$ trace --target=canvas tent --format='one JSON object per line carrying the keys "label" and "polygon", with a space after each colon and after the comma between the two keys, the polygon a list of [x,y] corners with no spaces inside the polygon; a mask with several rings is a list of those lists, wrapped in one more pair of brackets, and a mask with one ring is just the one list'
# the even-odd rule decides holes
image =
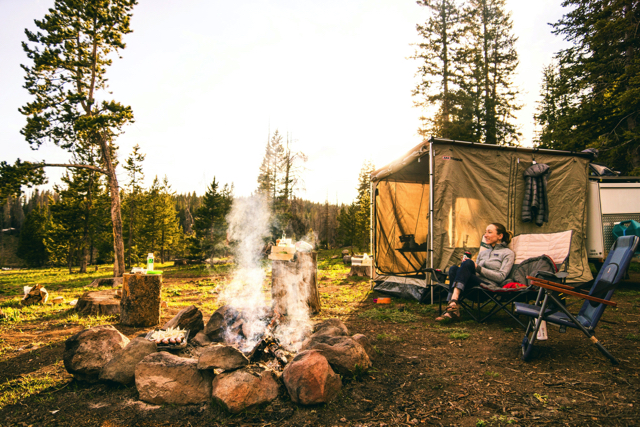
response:
{"label": "canvas tent", "polygon": [[[499,146],[433,138],[415,147],[395,162],[371,173],[372,209],[372,252],[374,257],[376,289],[399,295],[420,299],[429,283],[429,276],[424,273],[425,268],[446,269],[459,261],[465,251],[471,251],[475,260],[486,225],[493,222],[503,223],[515,235],[529,233],[550,233],[568,230],[574,230],[569,263],[569,282],[587,281],[592,279],[585,248],[588,171],[591,154],[529,148]],[[522,209],[525,187],[523,172],[535,162],[549,164],[550,174],[548,179],[549,221],[541,226],[522,220]],[[414,234],[413,250],[398,251],[404,246],[399,237]]]}

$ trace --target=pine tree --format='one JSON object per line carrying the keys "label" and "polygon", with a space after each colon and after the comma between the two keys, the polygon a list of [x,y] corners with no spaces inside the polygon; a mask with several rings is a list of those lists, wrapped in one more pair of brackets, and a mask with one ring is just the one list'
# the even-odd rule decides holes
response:
{"label": "pine tree", "polygon": [[374,166],[370,161],[365,161],[360,171],[358,179],[358,185],[357,189],[358,193],[356,201],[357,208],[357,212],[355,216],[356,220],[356,230],[354,238],[354,244],[365,251],[369,251],[371,224],[370,226],[371,215],[370,176],[374,170]]}
{"label": "pine tree", "polygon": [[277,129],[268,141],[262,163],[259,169],[258,182],[258,191],[267,195],[272,205],[274,213],[276,208],[276,200],[278,193],[281,171],[282,155],[284,150],[282,142],[282,136]]}
{"label": "pine tree", "polygon": [[48,211],[44,208],[36,207],[26,216],[25,221],[20,234],[16,254],[30,266],[40,267],[44,265],[48,262],[48,255],[45,243],[46,235],[49,224]]}
{"label": "pine tree", "polygon": [[513,122],[515,112],[522,107],[516,102],[517,92],[513,86],[511,79],[518,64],[518,57],[515,47],[516,38],[512,33],[512,23],[510,15],[505,9],[505,0],[468,0],[463,16],[465,32],[458,60],[465,68],[460,81],[460,87],[464,93],[465,111],[471,115],[466,121],[471,121],[475,141],[493,144],[503,144],[510,145],[517,144],[520,134]]}
{"label": "pine tree", "polygon": [[196,210],[194,218],[194,236],[190,238],[190,251],[194,256],[206,258],[226,251],[224,243],[226,239],[227,224],[226,217],[230,211],[233,198],[232,193],[233,187],[225,184],[222,190],[219,189],[219,185],[214,176],[212,184],[209,187],[202,200],[202,205]]}
{"label": "pine tree", "polygon": [[142,184],[144,180],[144,175],[142,165],[145,159],[146,155],[142,153],[138,144],[133,147],[132,152],[126,160],[124,168],[127,172],[128,179],[127,188],[128,191],[123,198],[124,210],[125,214],[123,220],[125,227],[125,231],[124,236],[127,240],[126,255],[127,266],[132,266],[132,259],[137,264],[140,260],[137,249],[140,239],[139,235],[140,227],[138,217],[140,206],[142,202],[143,190]]}
{"label": "pine tree", "polygon": [[[42,163],[26,164],[19,161],[11,168],[3,162],[0,166],[0,193],[14,191],[16,185],[42,179],[42,175],[32,176],[28,174],[13,180],[5,179],[6,174],[51,166],[93,170],[103,174],[108,178],[111,202],[110,208],[115,259],[114,274],[117,278],[124,273],[124,251],[120,205],[120,193],[116,171],[116,149],[115,140],[125,125],[133,121],[132,109],[113,100],[98,100],[102,96],[108,97],[106,69],[120,50],[124,49],[123,36],[131,32],[129,25],[135,0],[57,0],[43,19],[34,21],[39,31],[25,30],[28,42],[23,43],[23,48],[33,65],[23,67],[25,74],[25,87],[34,99],[19,110],[27,117],[27,123],[21,132],[32,148],[37,149],[45,142],[51,142],[72,153],[82,150],[98,151],[100,155],[100,166],[81,164],[52,164]],[[14,187],[7,189],[6,182],[14,182]]]}
{"label": "pine tree", "polygon": [[418,4],[428,9],[429,16],[424,25],[417,25],[417,31],[422,39],[413,58],[421,61],[417,73],[421,78],[412,94],[418,98],[416,105],[426,109],[437,109],[433,116],[423,118],[427,123],[426,127],[419,131],[424,136],[431,135],[456,139],[460,139],[459,131],[460,123],[458,102],[459,98],[458,89],[455,83],[458,65],[455,61],[462,31],[459,11],[454,0],[419,0]]}
{"label": "pine tree", "polygon": [[540,142],[542,147],[569,150],[581,150],[588,147],[600,149],[601,154],[598,160],[625,174],[640,175],[640,129],[637,124],[640,117],[640,35],[638,28],[640,20],[640,10],[636,2],[631,0],[619,0],[606,2],[591,0],[565,0],[562,5],[571,9],[554,27],[554,33],[562,36],[573,45],[557,53],[558,66],[555,72],[556,80],[553,87],[557,94],[564,96],[562,114],[554,115],[554,106],[544,102],[539,104],[538,123],[542,126]]}

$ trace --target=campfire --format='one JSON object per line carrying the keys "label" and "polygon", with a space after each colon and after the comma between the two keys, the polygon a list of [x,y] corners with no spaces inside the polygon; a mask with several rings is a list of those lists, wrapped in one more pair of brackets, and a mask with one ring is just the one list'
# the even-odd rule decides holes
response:
{"label": "campfire", "polygon": [[364,335],[350,336],[346,327],[339,319],[329,319],[314,325],[310,315],[321,311],[317,285],[316,253],[311,251],[308,244],[296,244],[286,241],[280,246],[278,259],[272,260],[271,302],[266,299],[263,289],[267,277],[260,255],[264,237],[268,234],[269,207],[258,199],[236,199],[229,218],[229,237],[238,243],[235,257],[237,268],[231,280],[219,295],[218,302],[224,304],[213,313],[205,326],[202,312],[195,306],[186,307],[160,329],[190,330],[187,347],[159,351],[156,342],[141,336],[131,341],[111,326],[100,326],[82,331],[67,340],[64,360],[66,369],[77,378],[90,381],[107,381],[136,386],[141,400],[157,404],[193,404],[214,400],[233,414],[277,399],[284,384],[293,402],[309,405],[330,402],[342,387],[341,376],[350,377],[369,368],[375,353]]}

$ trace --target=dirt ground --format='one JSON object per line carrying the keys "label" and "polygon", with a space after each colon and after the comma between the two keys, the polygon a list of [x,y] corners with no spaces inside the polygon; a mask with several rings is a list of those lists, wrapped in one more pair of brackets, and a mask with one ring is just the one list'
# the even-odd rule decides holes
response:
{"label": "dirt ground", "polygon": [[[343,378],[343,390],[331,404],[305,408],[292,403],[284,391],[279,399],[254,411],[231,416],[214,404],[187,406],[157,406],[138,401],[137,389],[76,382],[65,370],[62,361],[65,338],[84,328],[77,324],[51,324],[34,321],[21,323],[17,328],[0,330],[0,343],[15,349],[0,355],[0,382],[6,390],[28,387],[26,379],[40,378],[53,384],[35,393],[22,390],[27,397],[0,408],[0,426],[214,426],[301,426],[305,425],[338,426],[452,425],[463,426],[538,425],[597,426],[640,425],[639,397],[640,387],[640,273],[632,273],[613,296],[619,307],[606,309],[597,336],[621,363],[615,367],[577,330],[561,334],[554,328],[532,362],[526,363],[520,360],[520,342],[524,333],[517,323],[504,315],[479,325],[465,318],[460,322],[442,325],[434,321],[437,307],[396,300],[384,311],[373,303],[368,281],[348,280],[329,280],[321,270],[319,284],[325,306],[319,319],[340,317],[352,332],[368,335],[378,352],[373,369],[359,378]],[[176,288],[194,278],[183,277],[165,280],[165,286]],[[113,322],[123,334],[132,337],[147,329],[125,328]],[[181,307],[175,307],[163,313],[163,321],[171,318]]]}

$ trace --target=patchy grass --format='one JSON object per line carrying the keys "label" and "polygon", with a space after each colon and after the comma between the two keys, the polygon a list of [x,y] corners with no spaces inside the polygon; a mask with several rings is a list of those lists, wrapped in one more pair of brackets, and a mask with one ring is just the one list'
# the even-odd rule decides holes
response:
{"label": "patchy grass", "polygon": [[405,340],[401,337],[384,333],[376,335],[376,340],[381,341],[401,342]]}
{"label": "patchy grass", "polygon": [[358,317],[367,318],[383,322],[398,323],[405,323],[417,321],[417,317],[412,313],[408,311],[401,311],[397,309],[391,308],[387,309],[379,308],[374,308],[358,314]]}
{"label": "patchy grass", "polygon": [[449,335],[451,339],[459,339],[464,340],[468,338],[469,338],[470,334],[468,333],[458,332],[454,332]]}
{"label": "patchy grass", "polygon": [[629,334],[625,336],[625,339],[632,341],[640,341],[640,334]]}
{"label": "patchy grass", "polygon": [[[45,402],[50,395],[45,392],[49,389],[54,389],[61,386],[66,382],[68,383],[68,379],[59,375],[55,375],[55,372],[36,372],[25,374],[18,378],[10,380],[0,384],[0,409],[8,405],[14,404],[33,395],[39,395],[38,402]],[[62,370],[62,360],[56,363],[58,370]]]}

